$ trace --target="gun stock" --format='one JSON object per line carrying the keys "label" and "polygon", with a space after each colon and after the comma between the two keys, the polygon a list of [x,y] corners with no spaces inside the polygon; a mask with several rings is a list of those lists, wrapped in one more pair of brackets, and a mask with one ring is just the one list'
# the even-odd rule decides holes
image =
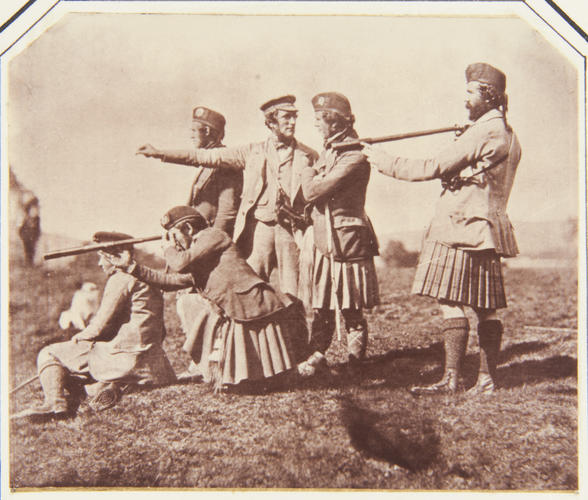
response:
{"label": "gun stock", "polygon": [[70,256],[117,247],[126,245],[137,244],[152,241],[161,240],[162,235],[147,237],[135,238],[117,241],[93,244],[50,252],[43,255],[43,259],[47,260]]}
{"label": "gun stock", "polygon": [[456,126],[434,129],[410,132],[385,136],[377,137],[362,138],[350,141],[333,143],[331,146],[333,150],[352,149],[361,149],[361,143],[373,144],[385,142],[389,142],[437,134],[449,132],[462,132],[467,128],[460,126]]}

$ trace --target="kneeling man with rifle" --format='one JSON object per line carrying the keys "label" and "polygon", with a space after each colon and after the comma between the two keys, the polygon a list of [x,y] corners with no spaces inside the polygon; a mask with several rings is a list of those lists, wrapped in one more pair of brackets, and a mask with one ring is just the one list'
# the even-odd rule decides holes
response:
{"label": "kneeling man with rifle", "polygon": [[[102,247],[98,264],[108,276],[100,307],[88,326],[68,341],[48,345],[41,350],[37,358],[38,376],[46,399],[42,405],[29,408],[13,416],[13,418],[41,416],[52,417],[64,417],[71,411],[66,396],[66,387],[71,387],[73,381],[88,385],[87,392],[94,394],[89,405],[97,411],[111,407],[118,401],[122,384],[166,384],[175,381],[175,374],[162,347],[165,331],[163,320],[163,298],[160,290],[128,274],[119,271],[108,259],[108,255],[125,256],[129,258],[134,254],[131,236],[114,232],[99,232],[94,235],[94,240],[97,244],[90,248]],[[112,246],[110,242],[119,242],[122,246]]]}

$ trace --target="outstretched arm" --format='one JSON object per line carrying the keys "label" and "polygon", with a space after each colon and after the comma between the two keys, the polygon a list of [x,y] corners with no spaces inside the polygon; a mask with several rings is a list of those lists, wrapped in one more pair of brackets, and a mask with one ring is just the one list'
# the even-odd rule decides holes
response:
{"label": "outstretched arm", "polygon": [[190,166],[202,166],[214,168],[226,168],[241,169],[245,168],[246,160],[250,150],[250,146],[231,148],[218,147],[220,148],[185,150],[162,150],[155,148],[149,144],[141,146],[135,153],[146,157],[160,159],[162,162],[180,164]]}
{"label": "outstretched arm", "polygon": [[503,134],[481,126],[473,126],[456,139],[453,143],[442,150],[434,158],[424,159],[411,159],[394,156],[376,147],[365,144],[363,150],[372,165],[382,173],[402,180],[413,181],[422,181],[440,178],[452,177],[468,166],[486,167],[508,153],[508,145]]}

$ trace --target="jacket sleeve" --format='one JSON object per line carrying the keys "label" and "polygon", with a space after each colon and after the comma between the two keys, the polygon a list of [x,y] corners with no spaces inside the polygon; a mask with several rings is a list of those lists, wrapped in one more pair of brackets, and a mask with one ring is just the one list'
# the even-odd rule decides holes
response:
{"label": "jacket sleeve", "polygon": [[424,181],[439,178],[452,177],[468,166],[487,167],[508,153],[508,145],[505,141],[503,135],[495,131],[487,130],[482,127],[472,127],[450,145],[441,151],[436,157],[427,159],[410,159],[392,156],[387,163],[378,167],[379,171],[384,174],[401,180],[414,181]]}
{"label": "jacket sleeve", "polygon": [[364,155],[355,151],[351,151],[340,154],[336,159],[334,167],[328,172],[322,173],[311,167],[307,167],[302,171],[301,182],[303,194],[306,201],[312,202],[334,191],[348,176],[353,175],[353,172],[364,165],[365,157]]}
{"label": "jacket sleeve", "polygon": [[131,293],[131,284],[135,280],[122,272],[118,272],[111,276],[108,280],[106,284],[101,302],[97,312],[86,328],[77,335],[81,338],[91,340],[100,338],[102,333],[115,322],[119,320]]}
{"label": "jacket sleeve", "polygon": [[188,250],[183,251],[170,247],[166,249],[164,254],[165,259],[171,270],[177,273],[186,272],[190,265],[206,259],[220,252],[228,247],[231,243],[230,237],[223,231],[213,228],[209,228],[199,233],[194,240]]}
{"label": "jacket sleeve", "polygon": [[231,148],[226,147],[207,149],[200,148],[191,151],[187,150],[162,150],[162,156],[161,161],[168,163],[173,163],[191,166],[197,166],[201,165],[213,168],[229,168],[244,169],[248,155],[252,146],[243,146]]}
{"label": "jacket sleeve", "polygon": [[136,263],[129,271],[131,275],[141,281],[155,286],[165,291],[172,291],[186,288],[194,286],[194,281],[191,274],[181,273],[168,273],[150,268]]}
{"label": "jacket sleeve", "polygon": [[232,233],[239,206],[243,185],[243,178],[241,172],[233,172],[225,171],[223,176],[217,180],[221,183],[216,216],[214,226],[226,232],[227,234],[232,235]]}

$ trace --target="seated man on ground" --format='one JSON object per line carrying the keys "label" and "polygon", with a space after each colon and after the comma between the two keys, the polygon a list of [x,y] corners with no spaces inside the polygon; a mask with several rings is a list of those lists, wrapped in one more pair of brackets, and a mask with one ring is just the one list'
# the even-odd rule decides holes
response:
{"label": "seated man on ground", "polygon": [[[162,347],[165,331],[163,320],[163,297],[159,290],[136,278],[120,271],[109,262],[108,255],[131,258],[133,254],[132,244],[100,251],[99,265],[108,276],[100,306],[88,326],[68,341],[48,345],[40,351],[37,361],[38,372],[45,399],[43,405],[32,407],[17,414],[13,418],[37,416],[59,417],[67,415],[72,407],[66,396],[66,388],[77,382],[86,385],[86,391],[93,396],[89,402],[91,407],[97,411],[111,407],[118,401],[121,385],[167,384],[175,381],[175,374]],[[129,235],[112,232],[99,232],[94,235],[94,241],[98,243],[131,239]]]}

